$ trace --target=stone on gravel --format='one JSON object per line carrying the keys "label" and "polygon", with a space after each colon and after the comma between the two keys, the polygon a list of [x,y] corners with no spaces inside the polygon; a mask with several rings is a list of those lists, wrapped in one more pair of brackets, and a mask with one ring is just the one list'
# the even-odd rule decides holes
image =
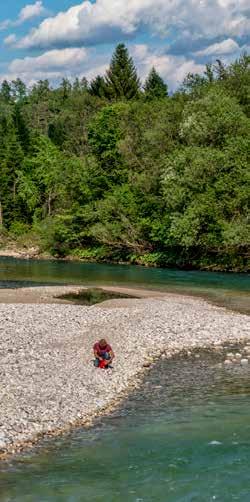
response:
{"label": "stone on gravel", "polygon": [[241,365],[248,365],[248,361],[249,363],[248,359],[244,358],[242,359],[241,360]]}
{"label": "stone on gravel", "polygon": [[[101,305],[89,307],[63,304],[0,304],[0,449],[6,451],[14,450],[18,442],[33,441],[40,435],[64,430],[80,421],[90,423],[93,417],[112,407],[130,389],[138,385],[141,374],[163,353],[169,358],[181,351],[191,355],[192,350],[230,342],[235,343],[249,339],[249,317],[213,306],[200,299],[175,295],[166,297],[132,300],[123,307],[107,308]],[[107,338],[115,351],[114,370],[108,371],[94,368],[92,346],[99,338]],[[239,362],[244,358],[239,354]],[[49,290],[47,286],[44,294]]]}

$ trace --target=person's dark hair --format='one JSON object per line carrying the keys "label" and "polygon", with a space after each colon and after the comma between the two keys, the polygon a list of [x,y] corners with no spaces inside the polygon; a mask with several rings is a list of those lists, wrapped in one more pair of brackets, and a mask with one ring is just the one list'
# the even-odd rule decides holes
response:
{"label": "person's dark hair", "polygon": [[102,348],[103,347],[107,345],[107,343],[105,339],[101,339],[99,342],[99,344]]}

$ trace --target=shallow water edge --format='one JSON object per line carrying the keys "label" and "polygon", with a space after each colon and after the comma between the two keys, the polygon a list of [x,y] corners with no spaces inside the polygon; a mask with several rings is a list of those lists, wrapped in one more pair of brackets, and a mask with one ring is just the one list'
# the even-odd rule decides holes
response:
{"label": "shallow water edge", "polygon": [[133,379],[125,390],[121,392],[104,407],[97,410],[93,413],[83,420],[77,419],[63,428],[59,428],[36,436],[32,440],[13,444],[7,451],[0,453],[0,462],[8,462],[11,458],[16,459],[20,454],[34,450],[38,447],[41,448],[48,440],[52,441],[60,437],[66,437],[75,431],[83,429],[88,430],[98,425],[106,417],[112,417],[117,412],[119,413],[130,399],[133,399],[133,395],[138,395],[141,389],[146,386],[152,378],[152,374],[154,379],[157,374],[159,366],[166,365],[167,361],[173,365],[182,363],[198,362],[206,359],[221,368],[224,360],[228,351],[242,352],[246,343],[250,343],[248,339],[244,339],[233,342],[217,343],[209,346],[181,349],[176,349],[170,354],[163,350],[156,356],[151,358],[150,362],[144,363]]}
{"label": "shallow water edge", "polygon": [[[41,439],[44,435],[55,435],[76,426],[90,423],[103,413],[107,413],[137,387],[142,386],[143,372],[147,371],[161,358],[169,359],[185,350],[191,353],[194,347],[213,347],[217,350],[231,339],[235,342],[248,338],[248,317],[234,314],[228,310],[215,307],[203,299],[197,299],[204,282],[214,291],[218,285],[221,297],[234,291],[246,294],[247,282],[238,277],[232,282],[226,274],[180,273],[161,270],[145,274],[142,268],[73,265],[52,263],[13,261],[8,259],[1,262],[2,277],[7,283],[7,288],[0,291],[4,294],[15,293],[21,300],[20,304],[1,305],[1,335],[2,339],[1,362],[5,395],[3,395],[1,419],[3,436],[10,452]],[[69,277],[73,277],[77,283],[110,281],[110,289],[121,289],[116,283],[126,283],[126,287],[145,284],[156,287],[153,298],[148,291],[141,290],[148,298],[136,300],[112,300],[109,305],[86,307],[71,305],[52,305],[53,297],[47,306],[46,290],[51,292],[51,286],[37,287],[39,278],[45,284],[48,277],[55,283],[59,280],[61,285],[68,281]],[[129,358],[128,362],[118,356],[114,371],[109,375],[94,372],[90,360],[93,344],[100,335],[107,337],[117,353],[122,354],[121,347],[125,347]],[[35,279],[32,287],[25,289],[43,296],[43,305],[23,304],[23,280]],[[173,295],[164,290],[177,282],[178,288]],[[19,280],[15,290],[9,289],[10,281],[14,279]],[[188,296],[179,293],[187,283],[189,288]],[[189,294],[196,286],[195,299]],[[223,290],[223,279],[228,289]],[[20,373],[24,377],[20,386]],[[8,394],[14,405],[7,400]],[[103,393],[103,384],[106,389]],[[44,384],[49,379],[48,385]]]}
{"label": "shallow water edge", "polygon": [[174,264],[168,267],[164,267],[164,265],[153,263],[149,265],[142,260],[128,261],[104,259],[98,261],[96,258],[81,258],[76,255],[68,255],[64,257],[55,256],[47,252],[40,252],[38,248],[22,249],[13,247],[0,248],[0,257],[28,260],[37,260],[44,261],[49,260],[57,262],[70,262],[91,264],[124,265],[135,267],[140,266],[144,268],[161,268],[172,269],[176,268],[185,271],[193,271],[191,270],[214,272],[239,273],[246,274],[250,272],[249,264],[242,267],[237,266],[232,268],[221,265],[223,264],[197,265],[198,266],[190,265],[180,265]]}

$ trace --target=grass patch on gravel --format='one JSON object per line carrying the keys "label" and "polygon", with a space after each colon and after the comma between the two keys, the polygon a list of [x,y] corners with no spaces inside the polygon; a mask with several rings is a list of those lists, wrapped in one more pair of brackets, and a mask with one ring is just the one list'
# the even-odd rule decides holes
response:
{"label": "grass patch on gravel", "polygon": [[90,306],[96,304],[101,303],[107,300],[118,299],[134,299],[138,297],[125,294],[117,292],[112,292],[104,290],[100,288],[92,288],[90,289],[82,290],[76,293],[67,293],[56,297],[59,299],[66,300],[77,304]]}

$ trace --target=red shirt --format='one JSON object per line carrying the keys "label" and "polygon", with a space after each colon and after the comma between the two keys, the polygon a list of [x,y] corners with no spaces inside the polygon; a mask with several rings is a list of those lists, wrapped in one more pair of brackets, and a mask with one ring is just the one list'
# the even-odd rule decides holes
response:
{"label": "red shirt", "polygon": [[94,351],[97,352],[98,356],[102,356],[104,353],[108,352],[108,353],[112,351],[112,349],[110,345],[108,344],[107,343],[106,347],[100,347],[99,343],[98,342],[96,343],[95,344],[93,348]]}

